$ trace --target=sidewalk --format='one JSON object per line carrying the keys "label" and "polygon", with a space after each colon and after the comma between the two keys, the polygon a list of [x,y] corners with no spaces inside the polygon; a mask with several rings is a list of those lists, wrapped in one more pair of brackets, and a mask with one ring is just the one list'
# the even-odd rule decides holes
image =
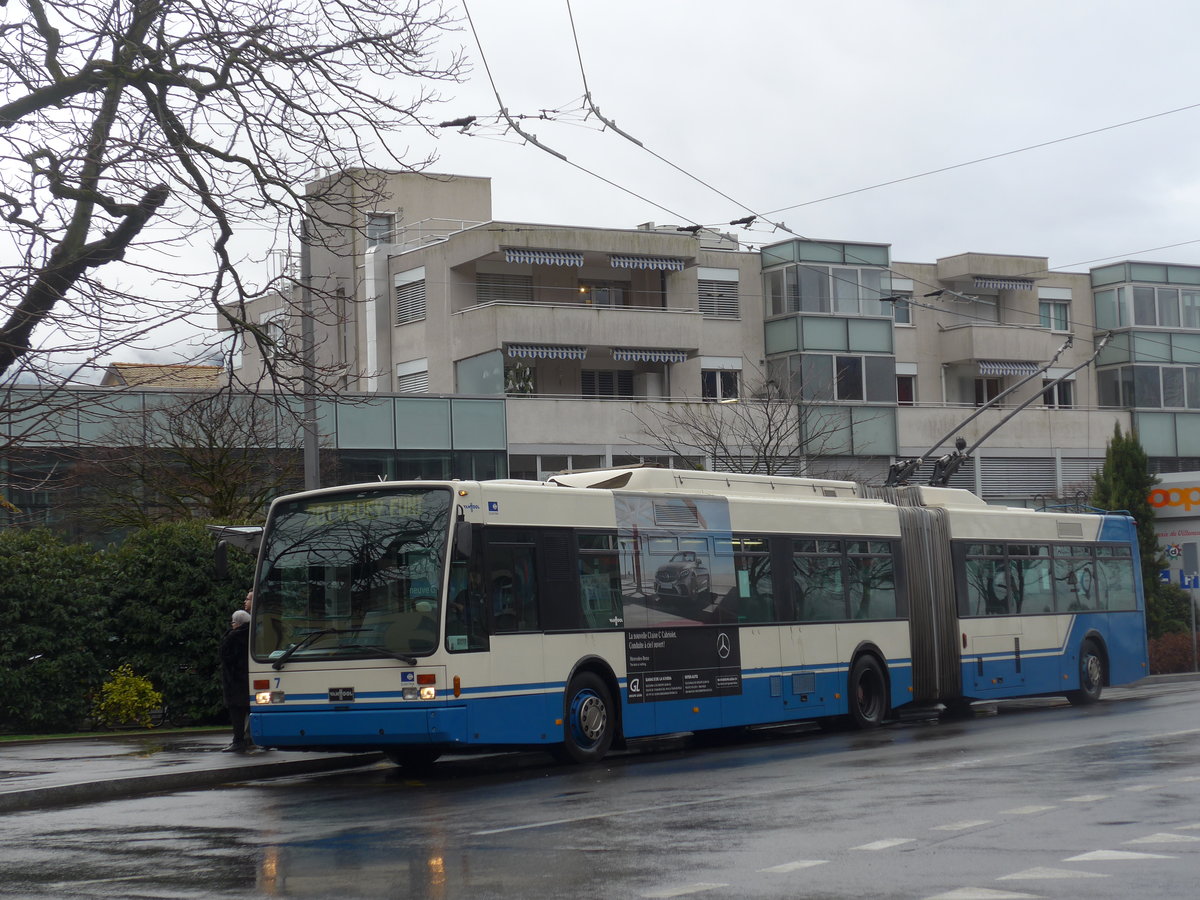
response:
{"label": "sidewalk", "polygon": [[225,730],[218,733],[164,734],[86,738],[0,744],[0,814],[49,806],[91,802],[146,793],[193,789],[246,780],[332,771],[377,763],[383,757],[378,753],[351,754],[266,751],[242,754],[220,752],[228,744],[229,736]]}

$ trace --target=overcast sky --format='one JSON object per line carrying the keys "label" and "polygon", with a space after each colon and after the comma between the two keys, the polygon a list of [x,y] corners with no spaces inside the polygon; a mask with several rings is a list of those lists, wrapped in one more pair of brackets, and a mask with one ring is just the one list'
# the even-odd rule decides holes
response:
{"label": "overcast sky", "polygon": [[[1197,57],[1200,5],[1193,0],[847,0],[839,2],[800,0],[572,0],[587,86],[602,113],[658,154],[739,202],[730,202],[577,112],[554,121],[524,120],[526,129],[576,164],[647,198],[640,200],[495,128],[441,131],[436,171],[492,177],[494,217],[548,223],[631,227],[643,222],[718,224],[758,211],[810,238],[891,243],[895,260],[926,261],[966,251],[1049,256],[1051,267],[1085,271],[1088,261],[1113,257],[1200,264],[1200,107],[837,199],[824,198],[1200,103]],[[578,110],[584,86],[565,0],[468,0],[467,5],[502,102],[512,114],[535,115],[546,109]],[[467,83],[449,89],[444,118],[495,116],[497,103],[467,21],[460,36],[474,67]],[[761,226],[743,236],[759,245],[788,237]],[[413,138],[413,150],[427,150],[431,141]]]}
{"label": "overcast sky", "polygon": [[[468,130],[440,129],[435,138],[415,129],[394,139],[414,160],[436,151],[434,171],[492,178],[494,218],[579,226],[633,227],[641,223],[726,225],[752,211],[815,239],[890,243],[893,260],[926,262],[968,251],[1046,256],[1052,268],[1081,272],[1104,260],[1132,258],[1200,265],[1200,54],[1200,4],[1193,0],[718,0],[572,0],[582,68],[565,0],[448,0],[462,30],[446,36],[446,48],[461,44],[473,69],[461,85],[443,85],[444,104],[427,111],[434,122],[475,115],[481,124]],[[215,326],[215,317],[203,316],[117,358],[179,362],[203,354],[189,336]],[[499,107],[484,65],[485,58],[505,107],[516,117],[556,110],[548,119],[521,119],[524,128],[576,165],[557,159],[494,124]],[[639,148],[582,113],[583,74],[598,109],[648,148]],[[755,247],[790,237],[761,222],[738,236]],[[247,246],[260,244],[270,228],[248,231]],[[718,190],[706,187],[652,155],[649,150]],[[483,49],[475,46],[468,8]]]}

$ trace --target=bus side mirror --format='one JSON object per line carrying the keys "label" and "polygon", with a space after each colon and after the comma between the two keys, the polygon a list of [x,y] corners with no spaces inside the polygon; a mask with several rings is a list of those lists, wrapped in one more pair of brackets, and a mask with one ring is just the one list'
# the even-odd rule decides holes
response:
{"label": "bus side mirror", "polygon": [[229,579],[228,556],[227,541],[221,540],[216,543],[214,554],[214,561],[215,575],[217,579],[223,581]]}
{"label": "bus side mirror", "polygon": [[454,551],[456,556],[462,559],[471,559],[473,548],[473,532],[471,523],[464,520],[458,520],[456,524],[454,539]]}

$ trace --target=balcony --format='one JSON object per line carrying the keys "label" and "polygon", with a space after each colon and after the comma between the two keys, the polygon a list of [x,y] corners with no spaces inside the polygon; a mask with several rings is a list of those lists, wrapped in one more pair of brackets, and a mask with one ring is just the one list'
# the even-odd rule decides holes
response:
{"label": "balcony", "polygon": [[526,344],[682,351],[691,355],[699,350],[703,320],[702,314],[694,309],[604,306],[518,302],[491,302],[452,314],[453,358],[462,359],[501,348],[507,344]]}
{"label": "balcony", "polygon": [[944,328],[939,337],[941,363],[950,364],[969,363],[980,360],[1045,363],[1049,361],[1063,342],[1064,335],[1027,327],[972,323]]}

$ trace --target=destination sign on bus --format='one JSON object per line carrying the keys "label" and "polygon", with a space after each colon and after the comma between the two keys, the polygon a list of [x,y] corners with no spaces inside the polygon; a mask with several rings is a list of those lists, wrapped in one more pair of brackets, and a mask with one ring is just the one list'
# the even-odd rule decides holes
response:
{"label": "destination sign on bus", "polygon": [[405,493],[356,498],[345,498],[311,504],[306,507],[306,511],[309,516],[329,524],[359,521],[382,518],[400,518],[420,516],[425,510],[425,494]]}

